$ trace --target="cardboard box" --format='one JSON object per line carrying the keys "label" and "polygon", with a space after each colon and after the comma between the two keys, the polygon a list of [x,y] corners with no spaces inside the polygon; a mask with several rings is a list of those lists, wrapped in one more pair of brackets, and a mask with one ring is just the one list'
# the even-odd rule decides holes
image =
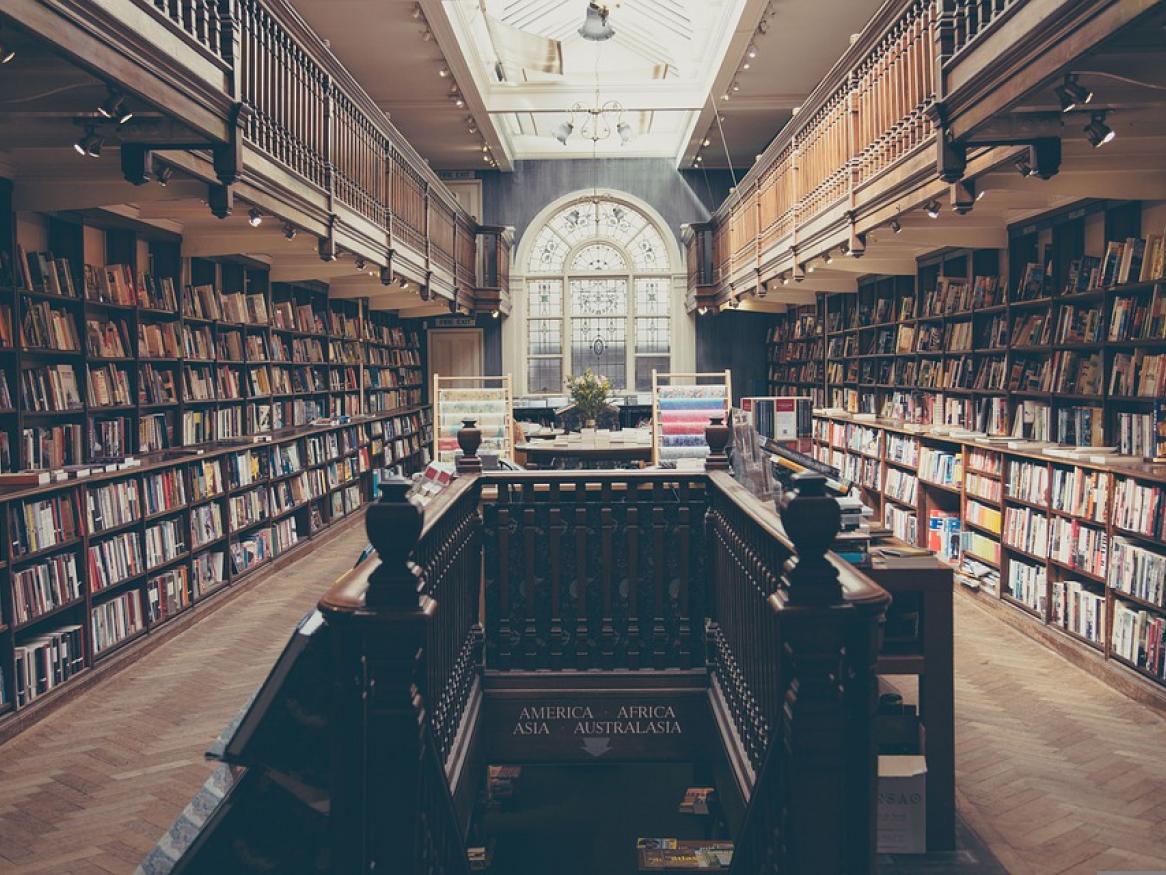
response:
{"label": "cardboard box", "polygon": [[926,761],[924,756],[909,756],[887,755],[878,757],[878,782],[877,837],[879,853],[913,854],[926,852]]}

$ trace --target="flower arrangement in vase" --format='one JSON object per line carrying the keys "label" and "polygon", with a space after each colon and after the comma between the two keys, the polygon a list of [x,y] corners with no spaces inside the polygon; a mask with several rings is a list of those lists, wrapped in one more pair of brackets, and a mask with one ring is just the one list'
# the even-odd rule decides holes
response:
{"label": "flower arrangement in vase", "polygon": [[566,383],[571,401],[587,429],[595,430],[598,416],[608,407],[612,385],[607,377],[595,374],[589,367],[583,374],[576,376],[567,376]]}

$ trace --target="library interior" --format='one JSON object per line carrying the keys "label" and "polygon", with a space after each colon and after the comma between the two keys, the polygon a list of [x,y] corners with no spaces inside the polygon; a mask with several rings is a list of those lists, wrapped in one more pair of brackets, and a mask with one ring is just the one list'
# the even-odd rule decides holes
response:
{"label": "library interior", "polygon": [[1166,1],[1129,0],[0,0],[0,647],[0,872],[16,875],[471,875],[679,875],[1092,875],[1166,872],[1166,94]]}

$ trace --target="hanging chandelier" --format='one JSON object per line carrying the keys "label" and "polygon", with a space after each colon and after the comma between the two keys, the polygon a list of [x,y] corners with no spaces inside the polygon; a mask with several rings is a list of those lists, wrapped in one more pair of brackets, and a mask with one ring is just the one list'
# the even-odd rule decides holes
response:
{"label": "hanging chandelier", "polygon": [[597,91],[595,105],[588,107],[580,102],[571,106],[569,119],[559,124],[553,132],[553,136],[561,145],[566,146],[570,137],[576,132],[575,118],[581,115],[583,119],[578,129],[578,135],[596,144],[611,137],[613,132],[619,136],[621,145],[626,145],[633,137],[631,125],[623,118],[624,108],[618,100],[610,100],[600,104]]}

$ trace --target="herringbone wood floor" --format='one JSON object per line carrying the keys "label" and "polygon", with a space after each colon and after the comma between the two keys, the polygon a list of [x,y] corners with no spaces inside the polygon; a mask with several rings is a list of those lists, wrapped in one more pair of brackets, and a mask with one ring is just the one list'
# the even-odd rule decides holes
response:
{"label": "herringbone wood floor", "polygon": [[355,519],[348,529],[138,660],[124,671],[83,694],[0,749],[0,872],[72,875],[128,875],[204,782],[213,766],[202,758],[205,749],[263,679],[298,621],[336,577],[350,567],[367,541],[362,523]]}
{"label": "herringbone wood floor", "polygon": [[[359,524],[101,684],[0,749],[0,872],[81,875],[128,874],[196,791],[212,767],[202,757],[204,749],[260,682],[300,616],[313,605],[327,583],[348,568],[366,539]],[[1166,756],[1166,719],[1116,693],[958,596],[956,614],[957,785],[961,813],[1014,875],[1091,874],[1103,869],[1166,869]]]}
{"label": "herringbone wood floor", "polygon": [[1166,871],[1166,718],[1114,691],[1090,675],[987,614],[964,595],[956,595],[955,659],[957,804],[961,814],[1013,875],[1093,875],[1100,871]]}

